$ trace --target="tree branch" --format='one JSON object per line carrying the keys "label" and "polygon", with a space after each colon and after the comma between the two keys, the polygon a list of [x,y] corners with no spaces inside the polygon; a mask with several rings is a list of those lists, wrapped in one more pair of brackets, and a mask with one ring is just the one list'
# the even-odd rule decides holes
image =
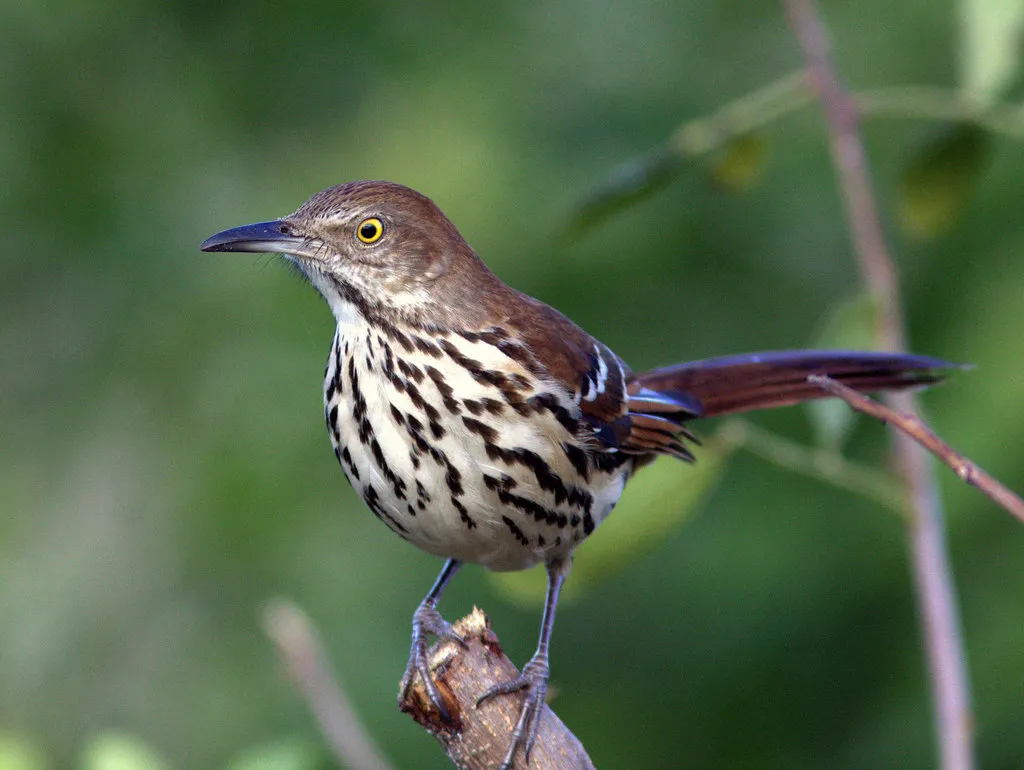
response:
{"label": "tree branch", "polygon": [[845,457],[836,450],[809,447],[770,432],[747,420],[735,418],[725,423],[714,436],[734,447],[742,448],[781,468],[831,484],[867,498],[899,514],[905,514],[905,502],[902,487],[890,473],[857,463]]}
{"label": "tree branch", "polygon": [[[973,721],[966,664],[942,520],[942,509],[937,487],[927,455],[907,433],[895,432],[893,438],[897,466],[906,486],[911,512],[908,525],[908,542],[920,612],[932,690],[941,767],[947,770],[970,770],[974,765],[971,730]],[[871,186],[865,152],[859,134],[859,117],[855,102],[836,76],[825,27],[818,16],[813,0],[783,0],[790,22],[804,54],[807,76],[820,101],[828,128],[830,144],[863,283],[878,300],[879,313],[876,339],[882,349],[905,351],[905,328],[896,272],[887,250],[878,209]],[[916,413],[916,397],[907,391],[889,394],[885,400],[898,412]]]}
{"label": "tree branch", "polygon": [[[460,770],[488,770],[501,764],[522,704],[522,694],[515,694],[492,698],[477,708],[476,699],[493,685],[515,678],[518,674],[516,667],[505,655],[486,615],[475,607],[473,612],[455,623],[454,628],[467,642],[466,649],[451,641],[436,644],[428,653],[430,670],[452,716],[452,723],[446,723],[428,697],[421,678],[417,676],[406,698],[400,700],[399,706],[437,739],[453,764]],[[593,766],[582,745],[545,704],[536,742],[530,756],[529,770],[593,770]],[[527,768],[520,751],[515,759],[515,770]]]}
{"label": "tree branch", "polygon": [[968,458],[959,453],[930,430],[915,414],[899,412],[827,376],[810,375],[807,382],[817,385],[827,392],[842,399],[856,411],[866,414],[893,426],[909,436],[954,471],[961,480],[978,489],[1024,524],[1024,500]]}
{"label": "tree branch", "polygon": [[277,646],[282,662],[308,705],[323,735],[340,765],[355,770],[387,770],[389,765],[366,731],[340,685],[325,655],[316,629],[302,610],[292,603],[276,599],[264,612],[263,622],[266,633]]}
{"label": "tree branch", "polygon": [[860,114],[872,118],[925,119],[956,123],[971,123],[993,133],[1002,134],[1017,140],[1024,140],[1024,109],[1017,105],[999,103],[981,106],[964,96],[961,91],[918,85],[897,85],[855,92],[853,96]]}

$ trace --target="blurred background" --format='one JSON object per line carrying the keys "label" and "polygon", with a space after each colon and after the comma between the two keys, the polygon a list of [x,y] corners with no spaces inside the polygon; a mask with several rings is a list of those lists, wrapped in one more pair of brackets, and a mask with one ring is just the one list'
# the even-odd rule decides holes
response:
{"label": "blurred background", "polygon": [[[313,192],[353,178],[389,178],[431,195],[503,280],[558,307],[639,368],[725,353],[811,345],[860,287],[819,109],[813,103],[682,167],[650,195],[566,238],[582,202],[605,187],[610,173],[664,144],[679,127],[786,76],[802,66],[800,53],[778,3],[5,3],[0,11],[0,768],[301,768],[333,767],[309,714],[278,663],[259,616],[268,601],[282,595],[301,604],[323,632],[327,653],[372,735],[398,768],[447,768],[433,741],[396,710],[412,611],[440,569],[377,522],[349,489],[333,458],[322,418],[322,372],[334,324],[322,300],[274,255],[200,254],[197,244],[222,228],[290,213]],[[932,720],[903,529],[899,515],[822,482],[783,471],[741,449],[719,464],[714,483],[697,466],[659,466],[636,480],[616,520],[657,501],[673,525],[637,515],[634,527],[658,535],[631,546],[607,579],[591,579],[562,608],[553,641],[554,710],[577,733],[599,767],[929,767],[934,765]],[[1024,143],[1006,131],[900,118],[900,104],[864,126],[873,175],[901,273],[913,350],[977,367],[921,397],[936,431],[1017,491],[1024,489]],[[1024,754],[1024,529],[946,470],[939,471],[976,702],[977,751],[983,768],[1019,767]],[[986,98],[1021,103],[1011,55],[1020,49],[975,35],[971,14],[998,14],[1021,4],[869,0],[820,3],[835,42],[838,68],[853,89],[962,86],[986,56],[1010,70]],[[507,651],[521,665],[532,654],[540,619],[540,592],[529,597],[471,567],[458,577],[440,607],[450,619],[478,604],[489,613]],[[756,424],[797,441],[815,440],[808,413],[800,408],[756,415]],[[888,453],[884,431],[858,421],[847,453],[877,466]],[[577,553],[577,570],[601,577],[603,556],[615,551],[601,531]],[[707,488],[698,506],[685,492],[688,477]]]}

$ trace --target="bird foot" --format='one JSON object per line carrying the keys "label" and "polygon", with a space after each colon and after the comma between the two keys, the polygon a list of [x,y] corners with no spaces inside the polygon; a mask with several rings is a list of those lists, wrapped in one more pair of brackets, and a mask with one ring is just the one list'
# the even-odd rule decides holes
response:
{"label": "bird foot", "polygon": [[524,759],[529,763],[529,757],[537,736],[540,720],[544,705],[549,675],[549,667],[546,655],[535,655],[524,667],[521,674],[516,678],[493,686],[477,699],[476,707],[495,696],[526,690],[520,714],[514,729],[508,750],[500,766],[500,770],[512,770],[514,757],[518,749],[522,746]]}
{"label": "bird foot", "polygon": [[401,681],[399,699],[400,704],[407,699],[417,674],[422,678],[426,692],[430,700],[445,722],[452,722],[452,716],[439,691],[431,673],[427,658],[427,636],[435,636],[439,642],[453,641],[465,649],[467,642],[453,627],[449,622],[445,621],[436,608],[430,604],[424,603],[418,607],[413,616],[412,627],[412,642],[409,659]]}

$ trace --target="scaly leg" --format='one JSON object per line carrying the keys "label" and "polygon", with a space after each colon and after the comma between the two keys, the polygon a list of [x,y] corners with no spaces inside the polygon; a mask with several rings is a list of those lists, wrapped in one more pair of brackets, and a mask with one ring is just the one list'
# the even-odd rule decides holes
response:
{"label": "scaly leg", "polygon": [[513,731],[510,745],[499,770],[511,770],[517,748],[522,747],[527,764],[536,739],[545,699],[549,674],[548,651],[558,599],[562,585],[569,571],[570,560],[551,562],[547,565],[548,585],[539,641],[536,651],[517,678],[494,686],[477,699],[477,706],[492,697],[525,689],[526,693],[519,717]]}
{"label": "scaly leg", "polygon": [[452,640],[465,647],[467,643],[438,612],[436,606],[444,589],[461,566],[461,562],[450,558],[445,564],[434,585],[415,611],[412,622],[412,642],[409,660],[401,682],[400,701],[407,697],[416,673],[420,674],[429,698],[445,720],[450,721],[451,717],[442,699],[429,669],[427,658],[427,636],[434,635],[439,641]]}

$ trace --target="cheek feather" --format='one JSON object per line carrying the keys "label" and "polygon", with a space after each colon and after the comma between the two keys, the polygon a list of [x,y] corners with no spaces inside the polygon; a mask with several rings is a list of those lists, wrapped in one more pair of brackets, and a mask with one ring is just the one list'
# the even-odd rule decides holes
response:
{"label": "cheek feather", "polygon": [[430,295],[430,293],[423,285],[410,288],[406,288],[401,290],[392,290],[392,294],[389,298],[391,305],[397,309],[402,310],[408,310],[422,308],[434,302]]}

